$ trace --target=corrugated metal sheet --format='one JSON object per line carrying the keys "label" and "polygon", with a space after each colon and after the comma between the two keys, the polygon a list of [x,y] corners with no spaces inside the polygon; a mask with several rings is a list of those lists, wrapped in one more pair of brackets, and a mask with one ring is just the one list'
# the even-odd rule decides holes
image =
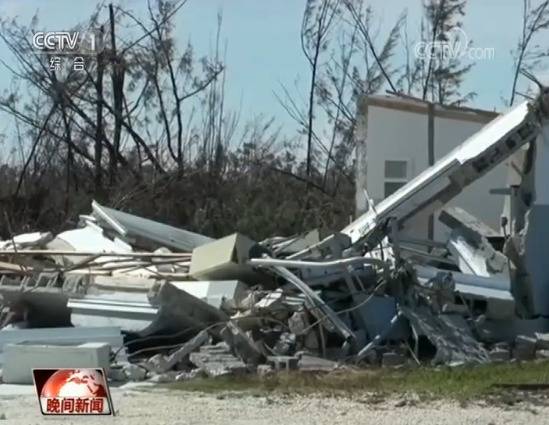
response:
{"label": "corrugated metal sheet", "polygon": [[121,237],[139,238],[154,242],[160,246],[164,246],[179,251],[189,252],[197,247],[213,241],[213,239],[203,235],[185,230],[144,218],[106,207],[105,207],[94,201],[92,202],[93,215],[100,225],[111,229],[118,233]]}

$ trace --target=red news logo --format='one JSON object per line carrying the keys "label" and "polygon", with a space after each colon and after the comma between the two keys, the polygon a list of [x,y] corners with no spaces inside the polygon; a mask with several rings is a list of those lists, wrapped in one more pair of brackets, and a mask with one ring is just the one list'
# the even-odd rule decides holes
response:
{"label": "red news logo", "polygon": [[33,376],[42,415],[113,415],[112,401],[105,373],[102,369],[33,369]]}

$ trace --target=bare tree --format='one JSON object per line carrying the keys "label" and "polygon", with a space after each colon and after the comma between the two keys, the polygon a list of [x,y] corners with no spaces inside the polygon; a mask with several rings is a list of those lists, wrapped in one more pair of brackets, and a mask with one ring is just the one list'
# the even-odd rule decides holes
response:
{"label": "bare tree", "polygon": [[307,119],[306,142],[307,149],[306,168],[306,174],[309,179],[311,177],[312,157],[312,150],[314,117],[315,94],[319,77],[320,57],[321,53],[327,49],[328,37],[332,24],[338,12],[339,6],[339,0],[307,0],[306,7],[303,17],[301,29],[301,42],[302,50],[309,64],[311,73],[309,89]]}
{"label": "bare tree", "polygon": [[[462,24],[462,19],[465,13],[466,0],[428,0],[424,5],[425,18],[422,24],[422,34],[423,42],[428,42],[427,58],[420,59],[425,65],[421,99],[444,104],[460,104],[471,100],[476,94],[472,91],[462,95],[460,89],[466,75],[471,69],[473,64],[463,64],[461,57],[452,55],[447,47],[462,42],[459,37]],[[460,46],[460,48],[468,48],[471,46]]]}
{"label": "bare tree", "polygon": [[549,49],[540,47],[539,45],[532,46],[533,40],[541,33],[549,28],[549,0],[544,0],[533,6],[531,0],[523,0],[522,32],[516,48],[513,52],[514,64],[514,70],[509,106],[513,105],[517,91],[518,78],[522,70],[530,72],[536,69],[541,63],[541,61],[549,56]]}

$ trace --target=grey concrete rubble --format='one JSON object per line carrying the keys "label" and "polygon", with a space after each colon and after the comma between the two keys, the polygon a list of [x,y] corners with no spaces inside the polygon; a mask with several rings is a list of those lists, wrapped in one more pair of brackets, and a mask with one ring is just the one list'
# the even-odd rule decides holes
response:
{"label": "grey concrete rubble", "polygon": [[146,369],[135,364],[128,364],[123,367],[123,371],[125,375],[129,381],[143,381],[146,377],[147,373]]}
{"label": "grey concrete rubble", "polygon": [[549,333],[543,333],[537,332],[535,333],[536,343],[536,348],[541,349],[549,349]]}
{"label": "grey concrete rubble", "polygon": [[295,356],[267,356],[267,363],[275,369],[273,370],[279,371],[283,370],[284,371],[288,371],[297,369],[298,367],[299,358]]}
{"label": "grey concrete rubble", "polygon": [[515,344],[513,350],[513,356],[515,359],[524,361],[527,360],[531,360],[535,357],[536,343],[536,339],[534,338],[522,335],[520,335],[515,338]]}
{"label": "grey concrete rubble", "polygon": [[298,361],[297,368],[302,371],[317,372],[328,372],[333,370],[338,367],[338,363],[321,357],[313,356],[309,354],[303,353],[295,353],[299,359]]}
{"label": "grey concrete rubble", "polygon": [[189,355],[207,342],[209,338],[207,331],[202,330],[194,337],[173,352],[166,356],[160,353],[153,356],[147,361],[145,367],[150,370],[154,371],[156,373],[164,373],[174,368],[180,362],[188,361]]}
{"label": "grey concrete rubble", "polygon": [[509,361],[511,358],[511,353],[509,349],[506,349],[496,348],[489,352],[490,360],[493,362],[502,362]]}
{"label": "grey concrete rubble", "polygon": [[382,366],[391,367],[400,366],[405,364],[407,360],[405,356],[399,353],[393,352],[387,352],[382,354]]}
{"label": "grey concrete rubble", "polygon": [[228,375],[242,375],[248,373],[249,369],[244,362],[233,355],[229,352],[221,353],[215,351],[213,352],[201,351],[191,353],[190,357],[190,361],[194,366],[202,371],[207,377],[216,377]]}
{"label": "grey concrete rubble", "polygon": [[[271,374],[298,371],[320,373],[343,367],[410,367],[414,365],[504,362],[549,358],[549,272],[545,261],[549,239],[549,154],[549,117],[545,106],[549,101],[547,91],[501,115],[376,205],[370,198],[358,209],[365,211],[344,228],[322,237],[319,228],[288,236],[274,236],[259,243],[239,232],[216,239],[93,203],[91,214],[80,216],[77,227],[57,234],[45,231],[10,236],[0,243],[0,354],[4,351],[4,380],[28,381],[30,368],[47,364],[37,360],[46,353],[59,360],[55,365],[96,365],[109,368],[110,380],[169,382],[203,377],[238,376],[254,372],[268,380]],[[456,197],[498,165],[508,161],[513,164],[513,188],[495,190],[509,197],[501,218],[501,229],[491,228],[455,203]],[[435,213],[447,232],[442,240],[419,238],[410,233],[422,220],[432,222]]]}

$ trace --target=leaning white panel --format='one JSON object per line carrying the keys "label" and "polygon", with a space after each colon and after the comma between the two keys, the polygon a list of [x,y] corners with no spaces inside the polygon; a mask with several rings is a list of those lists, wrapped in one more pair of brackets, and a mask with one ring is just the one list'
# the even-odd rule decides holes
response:
{"label": "leaning white panel", "polygon": [[354,244],[371,235],[376,228],[385,223],[387,219],[394,218],[401,224],[421,211],[433,212],[460,193],[462,189],[485,174],[504,160],[521,146],[534,139],[537,133],[537,126],[534,115],[528,102],[524,102],[505,114],[496,119],[397,191],[348,226],[342,232],[350,237]]}

